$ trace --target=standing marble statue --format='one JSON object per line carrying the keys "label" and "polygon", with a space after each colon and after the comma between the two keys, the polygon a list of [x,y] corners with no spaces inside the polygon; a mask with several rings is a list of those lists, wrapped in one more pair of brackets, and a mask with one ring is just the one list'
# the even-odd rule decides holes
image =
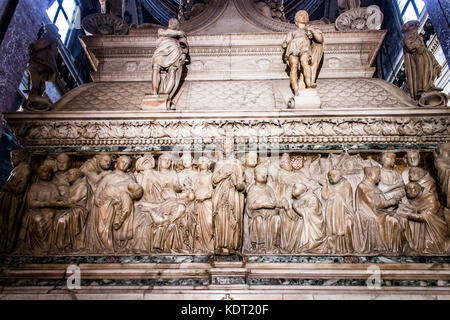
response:
{"label": "standing marble statue", "polygon": [[13,249],[19,232],[24,210],[24,200],[25,194],[30,178],[31,170],[28,158],[28,154],[24,149],[11,151],[11,158],[13,166],[13,169],[7,181],[0,189],[0,206],[1,210],[0,219],[0,252],[11,252]]}
{"label": "standing marble statue", "polygon": [[176,19],[170,19],[168,29],[158,29],[158,38],[156,42],[156,49],[152,58],[153,71],[152,80],[153,95],[167,95],[169,100],[173,97],[178,88],[181,78],[183,70],[183,65],[185,64],[189,50],[186,34],[180,29],[180,22]]}
{"label": "standing marble statue", "polygon": [[[284,56],[284,60],[290,66],[290,78],[291,86],[297,96],[299,89],[312,88],[316,88],[316,81],[319,65],[323,55],[323,46],[324,40],[322,32],[318,29],[307,25],[309,21],[309,16],[306,11],[300,10],[295,17],[295,22],[298,27],[298,30],[289,32],[282,45],[283,49],[286,49]],[[299,69],[300,71],[300,79],[299,76]]]}
{"label": "standing marble statue", "polygon": [[328,174],[329,184],[325,184],[322,189],[322,196],[324,207],[324,213],[326,225],[326,230],[328,238],[328,244],[332,253],[347,253],[353,251],[352,236],[352,229],[354,216],[353,199],[353,193],[351,185],[342,175],[341,170],[330,170]]}
{"label": "standing marble statue", "polygon": [[215,243],[215,253],[225,255],[239,253],[241,249],[242,245],[243,213],[244,207],[244,196],[242,192],[245,188],[243,177],[243,169],[240,161],[235,158],[234,153],[228,145],[225,153],[227,158],[218,163],[214,171],[212,179],[215,187],[212,199],[213,205],[213,212]]}
{"label": "standing marble statue", "polygon": [[198,160],[198,173],[193,177],[193,181],[195,196],[195,207],[193,212],[196,216],[194,243],[194,251],[199,252],[214,253],[213,211],[212,202],[213,189],[212,174],[208,169],[210,160],[206,157],[200,157]]}
{"label": "standing marble statue", "polygon": [[47,24],[40,29],[38,35],[38,39],[29,46],[29,60],[28,71],[31,79],[31,87],[28,91],[29,95],[28,99],[24,105],[24,108],[29,110],[36,111],[49,110],[50,106],[50,100],[44,96],[47,81],[55,81],[58,73],[58,68],[56,60],[58,53],[58,45],[60,36],[58,32],[58,28],[52,24]]}
{"label": "standing marble statue", "polygon": [[446,206],[450,208],[450,143],[440,145],[440,154],[435,156],[435,165],[437,172],[438,180],[440,184],[442,191],[446,197]]}
{"label": "standing marble statue", "polygon": [[403,25],[402,32],[404,35],[402,42],[404,57],[405,70],[410,94],[413,99],[418,100],[423,94],[438,89],[434,87],[434,82],[440,75],[441,71],[441,67],[434,56],[426,47],[423,39],[419,33],[418,33],[420,25],[419,21],[409,21]]}
{"label": "standing marble statue", "polygon": [[134,205],[133,200],[138,199],[142,197],[143,190],[136,182],[134,176],[127,172],[131,165],[131,159],[127,156],[122,156],[117,159],[116,169],[104,177],[100,182],[96,190],[94,197],[95,205],[92,211],[98,211],[96,216],[98,220],[94,221],[96,228],[96,233],[88,236],[96,237],[101,250],[105,250],[112,252],[124,247],[133,236]]}
{"label": "standing marble statue", "polygon": [[268,172],[266,166],[260,165],[255,170],[255,183],[250,186],[247,196],[246,209],[245,213],[248,220],[248,230],[245,230],[245,235],[251,241],[245,241],[248,247],[245,250],[252,253],[279,253],[281,249],[281,219],[279,213],[280,208],[290,209],[287,200],[279,200],[275,192],[271,186],[267,185]]}

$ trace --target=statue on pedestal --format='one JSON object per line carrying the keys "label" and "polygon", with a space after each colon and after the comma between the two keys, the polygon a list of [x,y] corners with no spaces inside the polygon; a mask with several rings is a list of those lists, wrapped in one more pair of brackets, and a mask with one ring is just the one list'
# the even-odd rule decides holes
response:
{"label": "statue on pedestal", "polygon": [[[309,21],[309,16],[306,11],[300,10],[295,17],[295,22],[299,30],[289,32],[282,45],[282,48],[285,49],[284,58],[285,62],[290,66],[290,78],[291,86],[295,94],[295,104],[290,106],[320,107],[320,99],[315,91],[305,90],[308,89],[316,89],[316,81],[319,65],[323,55],[323,48],[324,38],[322,33],[319,29],[306,25]],[[301,99],[296,99],[300,95],[306,95]],[[306,99],[311,100],[307,102],[303,101]]]}
{"label": "statue on pedestal", "polygon": [[183,70],[183,65],[186,63],[189,50],[186,34],[180,28],[180,22],[176,19],[170,19],[168,29],[158,29],[158,38],[156,42],[156,49],[153,55],[152,60],[153,71],[152,78],[152,96],[146,96],[142,104],[143,110],[151,110],[160,107],[172,108],[171,101],[179,86]]}
{"label": "statue on pedestal", "polygon": [[29,95],[27,100],[24,103],[23,108],[30,111],[45,111],[50,110],[51,102],[47,97],[43,96],[46,89],[46,81],[54,82],[58,73],[56,58],[58,54],[58,45],[60,36],[58,32],[58,28],[52,24],[48,24],[40,28],[38,35],[38,39],[29,46],[29,63],[28,67],[29,79],[29,84],[31,81],[31,87],[26,91]]}
{"label": "statue on pedestal", "polygon": [[419,21],[409,21],[403,25],[402,32],[404,35],[402,42],[404,57],[404,64],[410,96],[414,99],[419,101],[419,105],[424,106],[435,106],[446,107],[448,100],[448,96],[440,92],[442,89],[434,87],[434,81],[441,75],[441,67],[432,53],[426,47],[422,37],[418,34],[420,25]]}

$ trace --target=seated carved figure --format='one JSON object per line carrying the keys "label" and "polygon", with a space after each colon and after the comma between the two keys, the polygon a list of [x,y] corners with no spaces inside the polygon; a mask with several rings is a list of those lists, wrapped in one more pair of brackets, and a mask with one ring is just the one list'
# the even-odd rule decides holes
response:
{"label": "seated carved figure", "polygon": [[88,197],[90,191],[87,180],[79,169],[70,169],[68,173],[68,179],[70,184],[70,188],[68,194],[63,199],[56,202],[56,206],[60,208],[66,208],[62,211],[57,213],[55,217],[54,226],[55,237],[54,242],[58,250],[75,249],[79,249],[82,245],[82,239],[79,238],[85,226],[86,220],[89,212],[87,211]]}
{"label": "seated carved figure", "polygon": [[417,253],[438,254],[436,253],[444,254],[448,252],[449,248],[449,237],[448,226],[444,217],[444,212],[445,208],[441,206],[435,194],[426,191],[421,185],[416,182],[411,182],[406,185],[406,190],[409,204],[401,204],[397,214],[421,226],[410,230],[411,234],[411,238],[415,240],[411,246]]}
{"label": "seated carved figure", "polygon": [[354,242],[355,249],[361,253],[370,253],[383,252],[401,247],[401,241],[402,229],[397,218],[393,214],[385,209],[398,205],[399,199],[397,198],[385,199],[382,192],[377,186],[380,180],[380,167],[366,167],[364,170],[364,180],[358,185],[356,193],[356,212]]}
{"label": "seated carved figure", "polygon": [[315,194],[303,184],[295,184],[292,195],[295,199],[292,204],[293,210],[303,221],[303,228],[300,237],[299,246],[296,250],[303,251],[322,252],[323,250],[322,246],[324,242],[326,234],[325,231],[325,222],[322,213],[322,208],[319,200]]}
{"label": "seated carved figure", "polygon": [[248,233],[250,240],[246,249],[250,252],[261,253],[275,253],[280,252],[281,246],[281,219],[278,211],[282,208],[288,209],[287,201],[279,201],[275,192],[267,183],[268,172],[265,166],[259,165],[255,171],[256,182],[248,189],[246,212],[248,223]]}
{"label": "seated carved figure", "polygon": [[330,170],[328,174],[329,184],[324,185],[322,192],[322,197],[323,201],[327,235],[330,248],[332,253],[344,253],[353,251],[352,238],[352,228],[354,215],[353,202],[353,193],[351,185],[342,175],[339,170]]}
{"label": "seated carved figure", "polygon": [[38,175],[39,177],[38,181],[32,184],[28,192],[27,199],[27,207],[23,221],[20,235],[20,239],[23,250],[27,251],[31,250],[35,253],[46,252],[51,248],[53,237],[53,220],[58,211],[58,202],[63,200],[56,184],[52,182],[53,171],[51,167],[47,166],[39,167]]}
{"label": "seated carved figure", "polygon": [[19,232],[23,214],[24,212],[24,198],[30,178],[31,170],[28,160],[28,155],[25,150],[15,150],[11,152],[11,158],[13,166],[14,167],[6,183],[0,187],[0,206],[1,210],[0,219],[0,252],[9,252],[13,250]]}

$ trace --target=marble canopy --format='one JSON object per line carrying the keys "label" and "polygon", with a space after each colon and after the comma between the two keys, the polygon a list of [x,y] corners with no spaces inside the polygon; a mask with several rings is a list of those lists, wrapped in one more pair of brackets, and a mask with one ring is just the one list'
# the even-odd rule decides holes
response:
{"label": "marble canopy", "polygon": [[[82,36],[80,40],[92,64],[92,83],[85,84],[69,92],[47,112],[21,112],[4,114],[5,118],[23,147],[31,152],[35,164],[62,153],[70,155],[76,166],[95,155],[131,156],[135,160],[149,152],[157,154],[224,150],[231,139],[235,151],[258,151],[261,158],[286,152],[295,158],[314,155],[313,160],[350,153],[350,158],[367,163],[380,160],[380,153],[388,150],[403,156],[407,150],[419,150],[426,168],[437,181],[433,160],[439,153],[440,145],[450,142],[450,112],[448,108],[423,108],[397,87],[383,80],[373,78],[375,58],[386,34],[384,30],[337,31],[333,24],[314,23],[325,34],[324,56],[319,75],[317,91],[322,104],[320,108],[288,109],[288,101],[292,95],[286,66],[283,62],[281,44],[286,33],[295,29],[293,25],[268,18],[256,11],[251,0],[212,0],[203,12],[180,26],[188,35],[190,58],[185,68],[181,84],[173,100],[175,110],[142,110],[142,100],[151,92],[152,66],[151,59],[157,40],[157,26],[149,25],[131,29],[128,35]],[[42,296],[49,284],[54,286],[52,293],[56,298],[67,297],[64,286],[58,279],[67,275],[66,268],[70,263],[80,264],[86,286],[76,292],[79,297],[110,297],[169,298],[202,298],[221,299],[228,294],[235,298],[298,298],[343,297],[357,289],[360,298],[388,297],[419,298],[450,297],[449,283],[448,252],[408,256],[398,252],[358,254],[318,253],[262,253],[225,256],[160,252],[99,252],[59,254],[51,251],[44,254],[14,254],[5,258],[7,265],[0,274],[3,279],[21,281],[22,286],[28,285],[25,279],[36,277],[48,280],[29,290],[31,298]],[[373,265],[383,271],[382,290],[375,293],[366,284],[368,268]],[[10,297],[22,297],[18,288],[6,286],[2,292]],[[395,162],[398,171],[406,166],[398,155]],[[446,195],[439,189],[439,198],[444,206]]]}

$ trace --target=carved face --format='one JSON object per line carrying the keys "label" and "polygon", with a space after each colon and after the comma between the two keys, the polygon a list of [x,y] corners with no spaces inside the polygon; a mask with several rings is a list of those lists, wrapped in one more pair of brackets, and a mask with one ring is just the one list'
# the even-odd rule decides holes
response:
{"label": "carved face", "polygon": [[72,184],[78,180],[81,176],[79,169],[70,169],[67,176],[69,183]]}
{"label": "carved face", "polygon": [[250,152],[247,154],[246,161],[246,165],[249,167],[255,167],[257,164],[258,158],[258,154],[255,152]]}
{"label": "carved face", "polygon": [[294,170],[293,169],[292,164],[290,159],[289,154],[285,153],[286,154],[283,154],[280,160],[280,167],[285,170],[290,171]]}
{"label": "carved face", "polygon": [[422,168],[418,167],[414,167],[410,169],[409,174],[409,179],[411,182],[415,182],[419,181],[425,176],[426,172]]}
{"label": "carved face", "polygon": [[131,159],[127,156],[122,156],[117,160],[117,164],[116,167],[119,171],[123,171],[124,172],[129,169],[129,168],[131,165]]}
{"label": "carved face", "polygon": [[59,156],[58,154],[57,160],[56,162],[58,171],[62,171],[63,172],[67,171],[70,167],[71,165],[71,161],[69,157],[65,154],[60,154]]}
{"label": "carved face", "polygon": [[260,168],[262,169],[256,170],[255,175],[255,180],[260,183],[266,183],[267,181],[268,173],[266,169]]}
{"label": "carved face", "polygon": [[297,198],[307,191],[307,187],[305,185],[301,184],[295,184],[292,193],[292,195]]}
{"label": "carved face", "polygon": [[205,157],[200,157],[198,160],[198,165],[200,170],[203,171],[207,171],[208,169],[208,164],[209,162],[207,158]]}
{"label": "carved face", "polygon": [[419,183],[411,182],[406,185],[406,192],[407,196],[409,199],[413,199],[417,198],[420,194],[422,190],[422,188]]}
{"label": "carved face", "polygon": [[328,178],[331,184],[336,184],[341,180],[342,176],[341,172],[338,170],[330,170],[328,174]]}
{"label": "carved face", "polygon": [[18,166],[20,163],[26,160],[25,157],[25,156],[21,150],[15,150],[11,152],[11,161],[14,167]]}
{"label": "carved face", "polygon": [[109,155],[105,155],[100,158],[99,163],[100,167],[104,170],[108,170],[110,168],[111,164],[111,157]]}
{"label": "carved face", "polygon": [[419,166],[420,160],[420,153],[417,151],[412,151],[407,153],[407,162],[410,167],[415,167]]}
{"label": "carved face", "polygon": [[386,153],[382,155],[382,163],[383,167],[389,168],[393,168],[395,164],[396,155],[393,153]]}
{"label": "carved face", "polygon": [[308,23],[309,21],[309,16],[307,12],[303,10],[299,10],[295,16],[295,23],[297,26],[302,25],[304,25]]}
{"label": "carved face", "polygon": [[184,168],[191,168],[192,166],[192,157],[190,153],[185,153],[184,155],[183,153],[182,161]]}
{"label": "carved face", "polygon": [[159,161],[160,168],[167,169],[169,169],[171,165],[172,161],[170,157],[170,156],[164,154],[160,156]]}
{"label": "carved face", "polygon": [[49,181],[51,180],[53,175],[53,171],[51,167],[49,166],[44,166],[40,168],[38,173],[39,177],[40,180],[45,181]]}
{"label": "carved face", "polygon": [[176,19],[170,19],[169,22],[169,29],[175,30],[179,30],[179,21]]}

